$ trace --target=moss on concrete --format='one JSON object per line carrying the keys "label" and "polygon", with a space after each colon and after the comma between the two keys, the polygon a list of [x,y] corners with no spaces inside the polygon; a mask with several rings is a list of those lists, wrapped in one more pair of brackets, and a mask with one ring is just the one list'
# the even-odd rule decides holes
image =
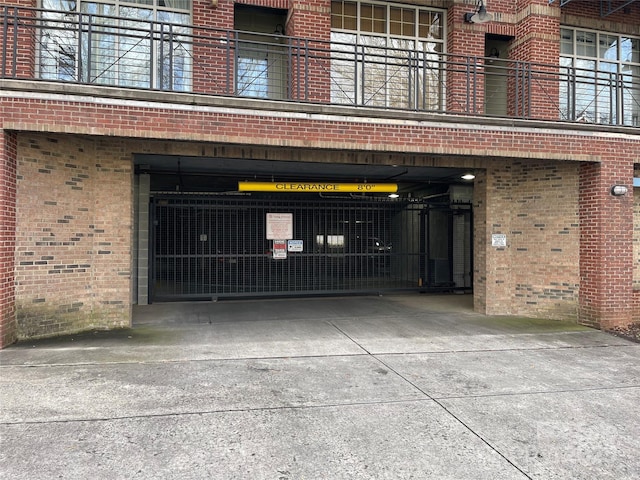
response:
{"label": "moss on concrete", "polygon": [[507,331],[511,331],[514,333],[534,333],[587,331],[592,330],[591,328],[572,322],[560,320],[532,318],[516,316],[484,316],[477,321],[484,326],[493,327]]}

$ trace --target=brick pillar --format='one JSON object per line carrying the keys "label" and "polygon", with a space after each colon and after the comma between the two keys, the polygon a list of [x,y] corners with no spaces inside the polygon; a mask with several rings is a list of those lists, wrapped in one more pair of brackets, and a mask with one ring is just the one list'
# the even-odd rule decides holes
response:
{"label": "brick pillar", "polygon": [[485,48],[485,34],[487,30],[487,24],[472,24],[464,22],[464,15],[474,11],[473,5],[455,3],[449,9],[447,15],[448,30],[447,43],[447,51],[456,53],[453,55],[449,55],[445,57],[449,63],[446,67],[447,71],[446,92],[446,111],[452,113],[459,113],[482,114],[484,109],[484,63],[483,59]]}
{"label": "brick pillar", "polygon": [[193,34],[195,38],[195,43],[193,47],[193,83],[192,90],[197,93],[218,94],[235,94],[235,87],[234,58],[237,46],[235,37],[226,30],[232,30],[234,26],[234,2],[230,0],[221,0],[217,2],[212,2],[208,0],[194,0],[193,5]]}
{"label": "brick pillar", "polygon": [[[559,111],[556,105],[559,94],[558,73],[560,40],[559,36],[560,26],[560,13],[559,2],[549,5],[548,0],[520,0],[517,6],[516,17],[521,19],[516,24],[515,35],[516,39],[510,54],[510,59],[516,61],[512,63],[515,80],[521,82],[518,91],[523,93],[516,108],[511,104],[512,114],[529,118],[555,120],[559,119]],[[529,83],[525,80],[530,74],[535,77],[535,81]],[[530,67],[531,71],[527,72]]]}
{"label": "brick pillar", "polygon": [[[482,174],[477,173],[474,188],[474,298],[474,307],[476,311],[490,315],[508,315],[513,313],[513,261],[511,245],[513,240],[511,234],[514,196],[513,191],[512,165],[496,162],[488,165]],[[497,246],[493,244],[494,235],[506,235],[507,246]]]}
{"label": "brick pillar", "polygon": [[14,268],[15,248],[16,204],[16,171],[17,143],[16,134],[0,130],[0,349],[16,341],[17,337],[17,330],[15,304]]}
{"label": "brick pillar", "polygon": [[291,99],[324,103],[330,102],[330,74],[331,70],[330,59],[331,21],[331,9],[330,2],[326,0],[289,0],[289,16],[286,28],[286,35],[296,37],[292,44],[291,84],[292,90],[289,95]]}
{"label": "brick pillar", "polygon": [[[624,155],[620,153],[622,160],[611,158],[601,164],[585,164],[580,169],[580,204],[579,209],[581,230],[580,239],[580,282],[579,323],[601,328],[605,330],[630,324],[633,319],[633,190],[632,184],[633,166],[631,162],[624,162]],[[610,191],[613,184],[624,184],[630,189],[627,195],[619,197],[612,196]]]}

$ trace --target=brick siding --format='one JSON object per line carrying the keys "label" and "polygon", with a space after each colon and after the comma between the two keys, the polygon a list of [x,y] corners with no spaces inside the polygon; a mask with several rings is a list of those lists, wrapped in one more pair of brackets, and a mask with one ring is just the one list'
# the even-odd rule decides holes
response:
{"label": "brick siding", "polygon": [[16,202],[16,134],[12,132],[0,131],[0,347],[13,343],[17,339],[15,311],[14,268],[16,213],[15,214]]}
{"label": "brick siding", "polygon": [[17,218],[15,261],[17,332],[20,338],[44,336],[96,328],[128,327],[131,318],[130,285],[132,219],[131,166],[131,151],[121,151],[117,143],[111,140],[74,138],[66,136],[31,134],[20,134],[18,143]]}

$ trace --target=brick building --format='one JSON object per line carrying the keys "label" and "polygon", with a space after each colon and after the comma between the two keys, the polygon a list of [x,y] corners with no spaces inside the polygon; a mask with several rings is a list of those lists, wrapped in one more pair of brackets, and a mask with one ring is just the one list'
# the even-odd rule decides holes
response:
{"label": "brick building", "polygon": [[131,325],[133,305],[174,300],[415,290],[472,292],[477,312],[567,319],[606,329],[629,324],[640,317],[640,205],[633,195],[634,170],[640,161],[640,2],[624,0],[418,0],[401,2],[308,0],[100,0],[14,0],[1,7],[0,150],[0,305],[1,347],[25,338]]}

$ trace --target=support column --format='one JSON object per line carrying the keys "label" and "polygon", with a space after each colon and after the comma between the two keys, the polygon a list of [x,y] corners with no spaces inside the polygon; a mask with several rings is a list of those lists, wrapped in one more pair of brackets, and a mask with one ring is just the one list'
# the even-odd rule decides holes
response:
{"label": "support column", "polygon": [[[586,164],[581,167],[580,176],[580,286],[579,319],[580,323],[608,330],[618,326],[629,325],[633,319],[633,163],[610,158],[605,164]],[[616,184],[625,185],[629,190],[625,196],[612,196],[611,187]]]}
{"label": "support column", "polygon": [[15,133],[0,130],[0,349],[17,341],[17,331],[15,301],[15,268],[16,212],[16,176],[17,154],[17,137]]}
{"label": "support column", "polygon": [[135,199],[137,216],[136,227],[137,246],[136,257],[136,276],[137,294],[136,303],[139,305],[147,305],[149,302],[149,216],[150,191],[150,174],[140,174],[138,177],[137,194]]}
{"label": "support column", "polygon": [[[511,166],[507,164],[489,166],[482,172],[477,172],[474,187],[474,308],[477,312],[492,315],[512,315],[513,305],[512,259],[511,242],[512,206],[513,202],[512,191],[512,175]],[[494,236],[500,236],[506,236],[506,245],[494,244]]]}

